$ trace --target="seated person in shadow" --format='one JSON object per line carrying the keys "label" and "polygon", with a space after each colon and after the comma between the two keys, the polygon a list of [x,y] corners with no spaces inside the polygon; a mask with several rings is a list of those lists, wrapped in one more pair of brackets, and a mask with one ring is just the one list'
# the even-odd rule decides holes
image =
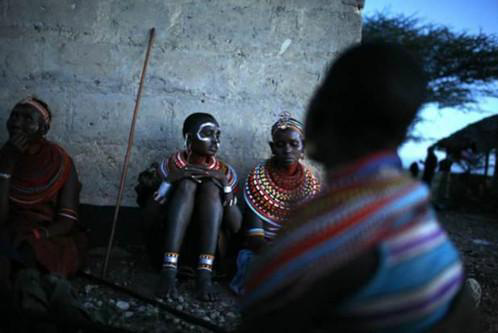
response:
{"label": "seated person in shadow", "polygon": [[314,176],[309,168],[299,161],[304,158],[304,131],[302,123],[291,117],[285,112],[280,115],[280,119],[271,127],[271,134],[272,140],[269,144],[272,152],[271,158],[263,161],[250,171],[244,187],[244,198],[247,208],[244,218],[243,229],[246,235],[245,248],[240,251],[237,260],[237,272],[230,285],[231,289],[238,294],[243,292],[246,274],[249,265],[254,254],[258,254],[268,244],[273,240],[282,226],[286,223],[292,210],[299,204],[309,200],[319,192],[320,188],[318,179]]}
{"label": "seated person in shadow", "polygon": [[241,332],[404,332],[408,333],[431,332],[478,332],[474,325],[475,306],[469,289],[465,287],[463,265],[460,255],[442,228],[429,204],[429,193],[427,187],[403,172],[396,150],[405,138],[406,131],[424,100],[426,89],[425,75],[412,56],[399,47],[385,44],[364,44],[351,48],[337,58],[312,99],[306,117],[305,135],[310,157],[322,163],[327,171],[326,190],[295,212],[269,248],[260,254],[250,270],[243,305],[244,320]]}
{"label": "seated person in shadow", "polygon": [[[175,153],[157,165],[156,173],[160,176],[160,182],[156,182],[155,192],[146,199],[147,191],[144,186],[137,188],[139,200],[145,207],[145,216],[153,233],[161,238],[159,248],[162,255],[162,260],[159,284],[157,292],[160,296],[176,297],[178,292],[176,285],[179,255],[191,255],[195,250],[198,255],[197,260],[197,296],[200,300],[213,301],[218,297],[212,283],[212,271],[222,224],[233,233],[239,232],[241,221],[241,213],[236,204],[237,199],[234,193],[237,185],[237,175],[233,168],[216,157],[220,143],[220,129],[217,121],[212,115],[205,113],[193,113],[186,118],[183,128],[186,149]],[[191,241],[188,247],[182,247],[187,239]],[[142,182],[147,178],[142,174]]]}
{"label": "seated person in shadow", "polygon": [[14,292],[13,298],[18,308],[35,316],[52,315],[61,315],[67,320],[87,318],[79,308],[70,285],[66,278],[75,274],[83,265],[86,246],[86,239],[78,220],[79,194],[81,186],[75,166],[71,158],[62,147],[44,138],[50,128],[51,114],[46,103],[36,98],[28,97],[15,105],[7,121],[7,129],[10,137],[0,150],[0,241],[3,255],[0,259],[2,284],[5,289],[13,288]]}

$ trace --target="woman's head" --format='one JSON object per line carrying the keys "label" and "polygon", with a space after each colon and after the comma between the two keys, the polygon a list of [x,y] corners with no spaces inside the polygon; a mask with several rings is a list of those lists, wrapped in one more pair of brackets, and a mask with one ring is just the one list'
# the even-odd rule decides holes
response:
{"label": "woman's head", "polygon": [[290,117],[289,113],[282,113],[279,120],[272,126],[272,140],[269,144],[272,151],[274,162],[283,167],[291,165],[299,161],[304,155],[304,135],[302,123],[295,119]]}
{"label": "woman's head", "polygon": [[305,131],[310,157],[329,166],[359,157],[375,150],[396,148],[405,138],[408,127],[413,120],[418,110],[424,101],[426,92],[426,77],[420,66],[409,53],[397,46],[381,43],[369,43],[353,47],[345,52],[333,63],[324,80],[312,99],[307,113]]}
{"label": "woman's head", "polygon": [[216,154],[219,148],[220,142],[220,133],[219,124],[213,116],[207,113],[193,113],[185,119],[182,132],[186,142],[187,150],[201,156],[211,156]]}
{"label": "woman's head", "polygon": [[44,136],[48,131],[50,127],[51,117],[51,113],[46,103],[39,99],[32,97],[28,97],[17,103],[13,108],[7,121],[7,129],[11,137],[15,135],[25,135],[31,142]]}

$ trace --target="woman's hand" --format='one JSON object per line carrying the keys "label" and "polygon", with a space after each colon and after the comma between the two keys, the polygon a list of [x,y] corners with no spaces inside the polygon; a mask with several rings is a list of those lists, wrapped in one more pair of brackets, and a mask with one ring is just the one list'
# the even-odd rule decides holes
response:
{"label": "woman's hand", "polygon": [[230,207],[236,204],[237,203],[237,199],[232,191],[228,193],[224,193],[223,196],[224,200],[223,201],[223,206],[226,207]]}
{"label": "woman's hand", "polygon": [[[167,181],[172,182],[178,180],[182,178],[189,178],[199,183],[202,182],[202,179],[210,179],[219,187],[223,194],[223,206],[228,207],[233,206],[238,201],[232,191],[226,193],[225,191],[228,187],[228,180],[225,174],[220,170],[216,170],[208,169],[202,166],[194,165],[190,165],[186,167],[177,171],[175,175],[174,174],[171,181],[169,176]],[[178,172],[178,171],[182,170],[182,173]]]}
{"label": "woman's hand", "polygon": [[228,182],[226,176],[222,171],[209,169],[205,167],[197,165],[191,165],[184,168],[184,170],[186,170],[194,175],[197,179],[208,178],[215,180],[216,184],[221,187],[227,186]]}
{"label": "woman's hand", "polygon": [[23,134],[14,134],[2,147],[1,149],[2,163],[0,163],[0,167],[2,172],[12,172],[15,165],[20,156],[25,152],[26,152],[29,146],[29,142],[27,136]]}
{"label": "woman's hand", "polygon": [[202,171],[196,169],[189,166],[180,169],[176,169],[168,174],[167,181],[168,182],[172,184],[173,184],[183,179],[187,178],[192,180],[198,183],[201,183],[201,179],[206,177],[205,173]]}
{"label": "woman's hand", "polygon": [[24,242],[29,240],[33,240],[36,239],[34,234],[32,230],[25,230],[25,231],[18,233],[15,237],[13,243],[14,247],[17,248]]}
{"label": "woman's hand", "polygon": [[211,170],[201,166],[193,165],[189,165],[184,168],[175,170],[168,175],[167,182],[174,183],[182,179],[187,178],[191,179],[197,182],[197,183],[201,183],[202,179],[213,179],[218,186],[222,188],[227,185],[226,175],[225,177],[224,173],[218,170]]}
{"label": "woman's hand", "polygon": [[23,134],[15,134],[8,140],[7,144],[13,147],[18,153],[22,153],[26,152],[29,146],[29,140],[27,136]]}

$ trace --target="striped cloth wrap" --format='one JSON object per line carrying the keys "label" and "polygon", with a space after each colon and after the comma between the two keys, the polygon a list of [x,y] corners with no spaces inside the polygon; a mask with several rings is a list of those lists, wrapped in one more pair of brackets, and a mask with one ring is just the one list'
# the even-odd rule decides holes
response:
{"label": "striped cloth wrap", "polygon": [[333,274],[335,270],[368,251],[377,251],[379,257],[377,269],[366,283],[338,304],[331,304],[334,315],[347,319],[354,331],[375,332],[423,332],[440,320],[446,313],[451,302],[463,284],[463,267],[457,251],[438,222],[429,205],[429,192],[426,186],[404,174],[401,170],[401,163],[396,154],[391,152],[381,152],[369,156],[353,164],[330,173],[327,189],[319,197],[300,209],[268,250],[257,259],[249,275],[243,307],[247,312],[257,308],[258,314],[277,310],[291,300],[302,298],[315,282]]}

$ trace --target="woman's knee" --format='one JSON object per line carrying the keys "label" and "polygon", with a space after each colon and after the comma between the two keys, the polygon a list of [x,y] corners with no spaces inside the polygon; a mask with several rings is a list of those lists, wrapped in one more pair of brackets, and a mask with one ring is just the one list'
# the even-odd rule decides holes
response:
{"label": "woman's knee", "polygon": [[220,190],[220,188],[212,181],[206,181],[199,185],[198,195],[203,196],[203,200],[210,199],[218,201],[221,201]]}
{"label": "woman's knee", "polygon": [[193,180],[186,178],[179,181],[178,182],[175,186],[175,190],[174,195],[190,196],[194,195],[197,189],[197,185]]}

